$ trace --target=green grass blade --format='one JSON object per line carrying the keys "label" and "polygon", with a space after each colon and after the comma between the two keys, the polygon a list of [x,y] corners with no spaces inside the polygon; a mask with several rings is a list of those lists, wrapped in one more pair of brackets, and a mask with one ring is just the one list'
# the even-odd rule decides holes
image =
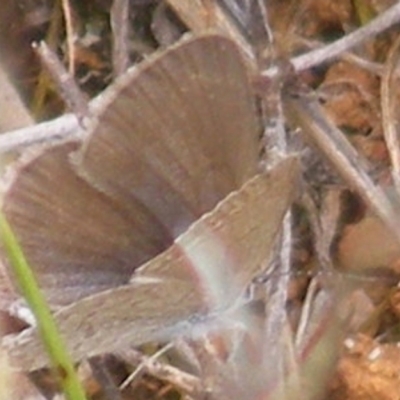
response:
{"label": "green grass blade", "polygon": [[25,258],[22,250],[17,240],[4,216],[0,213],[0,234],[4,247],[14,271],[17,283],[30,308],[36,317],[37,327],[52,365],[56,372],[65,395],[68,400],[86,400],[85,394],[76,374],[74,366],[65,346],[64,342],[60,336],[57,328],[45,299],[38,286],[31,270]]}

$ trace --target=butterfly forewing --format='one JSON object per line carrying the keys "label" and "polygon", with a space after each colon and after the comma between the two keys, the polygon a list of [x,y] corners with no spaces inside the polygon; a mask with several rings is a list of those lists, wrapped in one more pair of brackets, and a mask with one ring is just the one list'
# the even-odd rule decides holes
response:
{"label": "butterfly forewing", "polygon": [[186,229],[189,224],[206,212],[231,191],[236,190],[249,178],[256,173],[259,126],[250,80],[249,65],[234,42],[219,35],[207,35],[192,39],[173,47],[151,61],[128,74],[109,94],[111,102],[99,116],[92,135],[79,158],[82,173],[99,188],[120,202],[134,205],[138,202],[145,205],[175,237]]}

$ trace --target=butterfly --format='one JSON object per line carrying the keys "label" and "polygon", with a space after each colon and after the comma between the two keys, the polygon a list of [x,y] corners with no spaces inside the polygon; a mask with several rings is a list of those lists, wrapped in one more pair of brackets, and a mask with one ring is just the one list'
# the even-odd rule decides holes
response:
{"label": "butterfly", "polygon": [[[128,345],[139,345],[151,340],[168,340],[181,335],[187,335],[226,314],[269,257],[283,217],[296,194],[299,166],[296,156],[290,156],[265,171],[259,169],[259,140],[262,129],[252,84],[255,64],[233,40],[212,32],[186,38],[129,70],[104,92],[102,108],[90,122],[89,133],[83,143],[65,143],[30,153],[9,173],[2,209],[18,238],[40,284],[50,303],[62,306],[53,316],[72,356],[76,360]],[[47,363],[36,328],[31,328],[6,343],[12,360],[25,369],[33,370]]]}

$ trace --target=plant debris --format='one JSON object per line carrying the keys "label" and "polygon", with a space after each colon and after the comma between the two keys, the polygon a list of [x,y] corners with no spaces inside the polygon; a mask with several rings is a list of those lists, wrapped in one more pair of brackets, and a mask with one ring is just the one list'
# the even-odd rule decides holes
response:
{"label": "plant debris", "polygon": [[[398,46],[400,7],[396,1],[350,0],[314,0],[232,1],[90,0],[83,2],[75,0],[3,0],[0,12],[0,64],[17,90],[18,106],[0,111],[0,152],[18,156],[28,146],[69,138],[78,131],[77,119],[66,112],[73,112],[84,126],[87,117],[96,111],[102,91],[131,65],[138,64],[154,53],[174,43],[187,32],[198,33],[217,28],[258,57],[262,79],[255,79],[256,92],[263,93],[266,130],[276,134],[263,139],[263,153],[273,156],[296,152],[301,155],[303,172],[303,196],[292,209],[292,222],[283,229],[281,247],[272,263],[278,267],[256,279],[254,287],[255,303],[263,303],[268,292],[271,310],[282,309],[278,317],[255,308],[251,314],[258,333],[261,318],[265,323],[263,330],[279,331],[282,343],[269,343],[271,336],[262,331],[271,349],[271,381],[278,382],[261,398],[285,400],[293,398],[335,400],[400,400],[399,296],[400,250],[400,226],[396,229],[399,203],[396,191],[399,156],[393,144],[398,134]],[[229,347],[221,337],[202,343],[178,344],[174,350],[155,358],[151,355],[159,350],[159,344],[120,354],[100,356],[80,364],[78,371],[89,398],[95,400],[178,399],[188,395],[195,399],[207,395],[214,378],[225,383],[224,390],[213,398],[233,398],[229,385]],[[15,400],[53,398],[59,389],[50,372],[44,370],[25,375],[8,370],[6,358],[0,353],[0,397]],[[304,125],[310,125],[321,115],[355,147],[330,147],[325,152],[309,138]],[[9,309],[18,297],[3,274],[0,278],[0,327],[3,335],[20,331],[26,324]],[[341,171],[342,164],[334,158],[341,149],[357,173],[380,192],[376,195]],[[16,128],[5,116],[19,109],[28,120],[51,121],[48,125],[26,125],[25,130],[10,132]],[[242,341],[251,350],[244,359],[253,369],[240,365],[243,376],[257,370],[257,355],[249,338],[243,336]],[[289,114],[300,104],[304,110],[314,110],[312,100],[322,107],[319,111],[309,115],[303,126]],[[52,58],[61,61],[53,75],[69,79],[51,79],[44,65]],[[47,43],[47,54],[36,55],[31,44]],[[360,30],[365,34],[354,44],[348,44]],[[341,40],[342,51],[329,47]],[[388,11],[393,13],[383,22],[379,19]],[[121,387],[133,372],[131,383]],[[282,274],[282,264],[291,266]],[[304,378],[305,385],[295,385]]]}

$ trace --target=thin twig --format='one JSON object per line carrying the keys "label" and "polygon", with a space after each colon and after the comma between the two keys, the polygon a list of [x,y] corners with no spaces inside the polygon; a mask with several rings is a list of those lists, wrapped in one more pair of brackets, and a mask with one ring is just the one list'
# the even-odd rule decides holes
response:
{"label": "thin twig", "polygon": [[299,56],[292,60],[292,63],[296,71],[301,71],[315,66],[331,60],[338,56],[340,54],[352,48],[381,33],[400,21],[400,3],[397,3],[379,15],[368,24],[347,35],[331,44],[307,54]]}
{"label": "thin twig", "polygon": [[149,357],[142,360],[136,368],[134,372],[129,375],[120,386],[121,391],[129,385],[137,378],[140,376],[141,372],[145,370],[146,366],[146,364],[150,362],[155,361],[170,350],[173,346],[173,344],[172,343],[168,343],[155,353]]}
{"label": "thin twig", "polygon": [[[273,285],[274,287],[273,299],[267,303],[267,317],[264,322],[265,335],[266,339],[271,346],[265,346],[271,349],[271,356],[275,361],[276,368],[274,372],[277,378],[281,376],[279,373],[284,371],[286,366],[285,364],[291,349],[281,338],[282,332],[287,328],[287,316],[286,309],[291,267],[292,238],[292,213],[290,209],[286,213],[283,220],[281,232],[278,245],[278,256],[276,261],[279,269],[279,274],[275,277]],[[264,116],[266,123],[264,131],[265,153],[268,159],[279,158],[287,156],[288,148],[286,137],[286,132],[282,98],[282,77],[278,75],[273,79],[268,86],[264,100]],[[269,40],[272,44],[274,40],[268,19],[267,11],[263,6],[263,2],[258,2],[261,14],[262,14],[266,32],[270,35]],[[266,298],[268,298],[269,286],[266,286]]]}
{"label": "thin twig", "polygon": [[59,140],[63,140],[67,138],[73,140],[80,137],[81,133],[77,117],[73,114],[69,113],[53,120],[13,131],[0,135],[0,154],[19,149],[32,145],[46,142],[49,143]]}
{"label": "thin twig", "polygon": [[[83,130],[80,121],[76,115],[72,113],[67,113],[57,118],[31,126],[8,132],[0,135],[0,154],[33,145],[43,143],[49,143],[61,140],[80,140],[84,138],[87,132]],[[99,109],[103,107],[104,101],[104,97],[100,94],[89,102],[89,115],[96,115]]]}
{"label": "thin twig", "polygon": [[[278,306],[281,310],[285,310],[285,306],[287,302],[288,291],[292,261],[292,250],[293,246],[292,227],[292,211],[288,210],[283,220],[280,247],[280,277],[278,277],[277,288]],[[269,116],[271,120],[275,120],[274,133],[269,129],[265,136],[266,141],[271,140],[271,137],[275,136],[276,145],[279,153],[283,156],[287,156],[288,150],[286,135],[285,119],[283,107],[282,92],[281,88],[282,84],[281,78],[277,77],[276,87],[271,86],[272,93],[270,97],[275,97],[276,101],[274,115]],[[274,40],[271,28],[267,18],[267,11],[262,0],[259,4],[264,20],[266,30],[270,35],[269,39],[272,43]],[[287,317],[283,311],[278,317],[278,320],[272,321],[282,329],[287,322]]]}
{"label": "thin twig", "polygon": [[67,40],[68,66],[68,70],[72,77],[75,75],[75,56],[74,35],[73,28],[72,13],[70,5],[68,0],[62,0],[62,7],[64,16],[66,33]]}
{"label": "thin twig", "polygon": [[[378,16],[368,24],[360,28],[338,40],[328,45],[292,59],[291,62],[296,72],[299,72],[304,70],[327,62],[337,57],[342,53],[360,44],[384,31],[400,21],[400,3],[397,3]],[[276,67],[273,67],[263,72],[263,75],[269,77],[274,76],[278,72]]]}
{"label": "thin twig", "polygon": [[[41,69],[37,78],[37,81],[31,102],[32,115],[39,117],[44,112],[44,105],[50,92],[49,87],[49,74],[45,69]],[[61,1],[56,1],[54,4],[46,34],[43,39],[53,51],[56,49],[61,39],[62,24],[63,16]]]}
{"label": "thin twig", "polygon": [[110,12],[110,17],[113,40],[113,51],[112,55],[113,71],[114,78],[125,72],[129,65],[129,42],[128,38],[129,32],[129,0],[114,0]]}
{"label": "thin twig", "polygon": [[60,94],[67,105],[68,109],[74,112],[80,120],[88,116],[88,108],[86,96],[81,91],[79,87],[76,83],[71,74],[66,71],[63,65],[58,58],[47,45],[45,42],[40,42],[39,44],[35,43],[33,45],[34,50],[39,55],[40,60],[51,76],[57,86]]}
{"label": "thin twig", "polygon": [[307,289],[306,297],[304,301],[297,329],[295,336],[295,344],[298,349],[306,338],[306,334],[309,333],[309,325],[311,317],[313,305],[313,299],[314,301],[320,284],[317,279],[313,278],[311,281]]}
{"label": "thin twig", "polygon": [[[384,64],[376,62],[365,59],[354,53],[346,51],[340,54],[339,58],[343,60],[356,65],[377,76],[382,76],[384,72]],[[300,38],[301,39],[296,38],[298,42],[300,42],[303,46],[307,46],[309,53],[321,48],[325,45],[319,41]]]}
{"label": "thin twig", "polygon": [[172,366],[164,364],[151,357],[146,356],[132,349],[127,349],[119,354],[121,358],[134,365],[137,364],[142,364],[144,369],[153,376],[172,384],[177,388],[194,397],[194,398],[203,392],[203,387],[199,378],[184,372]]}

